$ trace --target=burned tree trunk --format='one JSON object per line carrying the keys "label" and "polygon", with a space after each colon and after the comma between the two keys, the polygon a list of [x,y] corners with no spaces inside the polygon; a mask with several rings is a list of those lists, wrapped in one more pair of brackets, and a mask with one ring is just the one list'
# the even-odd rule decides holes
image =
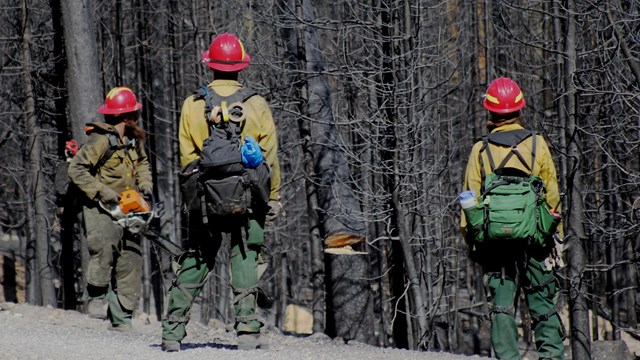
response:
{"label": "burned tree trunk", "polygon": [[36,254],[35,261],[29,264],[31,275],[30,293],[28,297],[28,301],[37,305],[47,305],[56,306],[56,300],[53,273],[48,261],[50,252],[47,226],[49,213],[46,201],[46,191],[45,178],[42,168],[41,154],[43,150],[41,131],[38,124],[35,106],[34,90],[31,76],[32,66],[30,45],[31,41],[31,29],[29,25],[28,12],[26,1],[21,1],[22,43],[23,89],[25,99],[24,108],[24,113],[28,135],[26,146],[26,150],[28,157],[28,180],[29,186],[27,192],[29,219],[30,238],[29,242],[35,241]]}
{"label": "burned tree trunk", "polygon": [[568,12],[565,41],[567,61],[565,63],[565,88],[566,96],[563,102],[564,108],[560,110],[564,113],[565,125],[565,141],[568,155],[564,175],[566,179],[568,198],[568,205],[566,211],[568,215],[566,234],[570,246],[568,255],[569,265],[568,273],[569,279],[569,302],[571,314],[570,319],[571,326],[570,333],[573,358],[579,360],[590,358],[591,346],[589,331],[589,319],[584,272],[587,258],[582,243],[586,237],[583,227],[583,220],[582,177],[583,173],[580,167],[582,156],[579,146],[580,137],[577,125],[576,98],[576,90],[573,79],[576,70],[575,66],[577,57],[575,44],[576,24],[576,19],[574,18],[575,4],[572,0],[568,0],[567,5]]}
{"label": "burned tree trunk", "polygon": [[[316,205],[311,210],[318,219],[319,229],[315,229],[327,248],[341,248],[362,243],[364,239],[365,224],[360,217],[359,203],[349,184],[350,179],[348,165],[342,151],[331,103],[331,92],[324,71],[324,60],[314,28],[308,24],[298,34],[299,53],[302,68],[306,71],[308,77],[304,83],[304,96],[306,100],[305,118],[301,127],[301,137],[307,139],[311,156],[307,157],[313,164],[311,180],[315,191],[308,205]],[[373,342],[372,326],[365,327],[367,322],[356,317],[372,318],[370,286],[363,275],[369,273],[368,264],[365,257],[336,255],[326,255],[325,271],[328,276],[327,297],[333,306],[328,311],[333,313],[327,317],[336,320],[332,329],[327,329],[327,333],[347,339],[360,338],[365,342]],[[306,24],[314,22],[313,6],[310,0],[297,1],[296,11]],[[318,263],[322,260],[320,252],[315,250],[313,262]],[[361,314],[355,317],[345,316],[347,314]],[[336,293],[347,288],[353,291]],[[320,244],[313,244],[312,247],[317,249]]]}
{"label": "burned tree trunk", "polygon": [[100,78],[100,70],[94,24],[93,2],[78,0],[61,0],[67,67],[67,84],[69,100],[69,111],[70,125],[73,137],[81,143],[84,142],[84,125],[96,116],[96,111],[102,99],[102,88]]}

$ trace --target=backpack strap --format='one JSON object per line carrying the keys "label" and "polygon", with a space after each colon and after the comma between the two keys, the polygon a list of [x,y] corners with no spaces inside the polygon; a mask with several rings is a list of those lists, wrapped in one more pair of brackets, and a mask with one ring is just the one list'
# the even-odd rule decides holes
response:
{"label": "backpack strap", "polygon": [[94,132],[102,134],[107,136],[109,145],[107,149],[95,165],[95,169],[99,170],[111,157],[116,151],[127,147],[128,146],[123,144],[121,145],[119,144],[118,137],[115,133],[107,128],[105,128],[103,124],[98,122],[94,123],[90,123],[86,124],[85,131],[86,134],[89,135]]}
{"label": "backpack strap", "polygon": [[106,151],[96,164],[96,168],[99,169],[107,162],[116,151],[122,148],[126,147],[126,145],[119,145],[117,136],[113,133],[109,133],[105,135],[107,135],[109,143],[109,146]]}
{"label": "backpack strap", "polygon": [[532,174],[535,166],[536,148],[536,143],[537,135],[535,131],[532,131],[532,151],[531,168],[530,170]]}
{"label": "backpack strap", "polygon": [[[498,132],[483,136],[483,140],[486,136],[485,144],[481,150],[482,151],[486,149],[493,171],[504,168],[514,154],[530,173],[533,174],[533,168],[535,165],[536,141],[536,133],[533,131],[522,129],[505,132]],[[487,142],[499,146],[506,147],[510,147],[510,151],[497,167],[495,166]],[[526,161],[516,146],[531,136],[532,138],[532,154],[531,165]]]}
{"label": "backpack strap", "polygon": [[223,121],[228,122],[229,118],[227,113],[225,113],[228,105],[231,105],[237,102],[244,104],[248,99],[258,94],[252,88],[242,87],[232,94],[228,96],[219,95],[214,89],[212,89],[203,83],[194,93],[194,98],[196,101],[201,100],[205,100],[205,119],[209,120],[211,112],[215,106],[219,106],[223,107]]}
{"label": "backpack strap", "polygon": [[[495,168],[495,165],[488,146],[488,136],[484,135],[481,139],[483,143],[481,148],[479,152],[479,159],[481,174],[481,179],[485,180],[484,179],[487,175],[485,170],[484,161],[482,156],[482,152],[485,151],[487,152],[487,156],[492,170]],[[484,181],[481,181],[481,193],[485,193],[484,185]]]}

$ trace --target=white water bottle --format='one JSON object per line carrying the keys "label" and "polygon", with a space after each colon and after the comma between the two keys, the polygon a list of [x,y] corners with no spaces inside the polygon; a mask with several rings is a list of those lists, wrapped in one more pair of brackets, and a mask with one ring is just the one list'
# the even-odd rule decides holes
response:
{"label": "white water bottle", "polygon": [[460,204],[463,209],[467,209],[477,204],[475,192],[471,190],[467,190],[459,194],[459,198]]}

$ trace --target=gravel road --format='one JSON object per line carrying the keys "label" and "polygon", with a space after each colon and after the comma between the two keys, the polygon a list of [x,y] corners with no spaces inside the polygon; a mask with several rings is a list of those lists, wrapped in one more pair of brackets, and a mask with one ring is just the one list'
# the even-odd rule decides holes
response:
{"label": "gravel road", "polygon": [[165,353],[160,350],[160,340],[161,328],[160,323],[143,315],[136,318],[133,323],[134,329],[130,334],[109,330],[109,322],[90,318],[78,312],[20,304],[4,303],[0,305],[0,359],[59,359],[63,360],[82,359],[154,359],[246,359],[250,357],[254,359],[300,360],[309,359],[351,360],[362,359],[407,360],[413,359],[434,360],[459,360],[480,359],[480,357],[430,352],[419,352],[397,349],[375,347],[359,343],[338,341],[329,338],[322,334],[317,334],[307,337],[286,336],[272,331],[265,333],[270,348],[264,350],[240,351],[236,349],[235,334],[222,328],[214,328],[202,325],[195,321],[190,322],[187,327],[188,334],[182,345],[182,351],[175,353]]}

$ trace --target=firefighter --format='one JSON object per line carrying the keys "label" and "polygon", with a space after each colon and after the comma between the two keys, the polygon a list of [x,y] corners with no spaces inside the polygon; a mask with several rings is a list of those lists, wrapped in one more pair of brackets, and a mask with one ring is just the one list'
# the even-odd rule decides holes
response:
{"label": "firefighter", "polygon": [[58,207],[58,215],[60,223],[61,254],[64,303],[64,309],[75,309],[77,305],[77,293],[82,293],[81,268],[81,250],[80,218],[81,209],[77,202],[79,191],[75,185],[71,184],[68,175],[68,168],[73,158],[76,154],[80,146],[76,140],[71,139],[65,143],[65,162],[60,162],[56,170],[54,181],[54,190],[56,197],[56,203]]}
{"label": "firefighter", "polygon": [[73,200],[73,191],[70,192],[69,180],[67,174],[69,165],[79,149],[79,143],[75,140],[71,139],[65,143],[65,161],[60,163],[57,168],[54,180],[54,190],[56,197],[56,203],[58,206],[59,214],[63,215],[67,202]]}
{"label": "firefighter", "polygon": [[[258,261],[263,240],[265,220],[272,221],[282,212],[282,206],[279,201],[280,172],[278,162],[276,129],[269,106],[264,98],[255,94],[244,102],[245,119],[242,128],[241,139],[248,135],[257,140],[264,155],[264,159],[271,169],[271,188],[266,210],[252,212],[248,220],[231,226],[215,220],[206,225],[202,221],[201,207],[186,204],[189,233],[185,246],[188,250],[176,260],[177,268],[176,277],[168,293],[168,306],[166,319],[162,323],[162,350],[167,351],[179,351],[181,342],[187,334],[185,330],[193,300],[206,281],[208,274],[213,268],[216,255],[220,248],[223,236],[231,236],[231,284],[234,295],[235,329],[237,333],[239,349],[255,349],[265,346],[260,340],[260,331],[263,325],[257,314],[256,303],[257,299]],[[202,60],[213,72],[213,80],[207,87],[222,96],[230,96],[243,87],[238,81],[239,72],[249,66],[250,58],[239,39],[232,34],[224,33],[214,38],[208,50],[203,53]],[[209,137],[209,125],[205,117],[205,101],[196,101],[193,95],[183,102],[179,128],[180,162],[184,173],[199,157],[205,139]],[[183,199],[193,199],[194,194],[186,185],[183,189]],[[213,117],[219,120],[220,108],[215,108]]]}
{"label": "firefighter", "polygon": [[[564,330],[556,309],[559,286],[553,268],[547,266],[549,257],[557,255],[552,245],[534,250],[530,245],[524,251],[520,245],[511,246],[507,245],[495,247],[495,243],[475,244],[473,239],[465,231],[467,222],[463,211],[461,219],[461,228],[472,251],[473,258],[483,266],[483,277],[490,313],[492,346],[497,357],[501,359],[520,359],[518,344],[518,335],[515,318],[517,294],[519,290],[524,292],[526,301],[531,315],[538,354],[541,359],[562,359],[564,350],[563,344]],[[521,119],[521,109],[525,107],[526,103],[520,88],[511,78],[498,78],[489,85],[482,104],[490,112],[486,127],[490,133],[518,131],[524,129]],[[545,201],[559,213],[560,198],[555,165],[545,139],[538,134],[534,148],[531,135],[516,146],[524,159],[532,159],[531,153],[535,150],[535,162],[532,167],[532,172],[543,180],[547,190]],[[482,151],[483,141],[477,141],[471,151],[465,174],[464,189],[480,194],[483,180],[482,176],[493,172],[493,164],[501,164],[510,152],[511,148],[489,143],[487,151]],[[512,156],[504,166],[529,173],[524,164],[516,156]],[[493,162],[486,155],[490,152]]]}
{"label": "firefighter", "polygon": [[98,112],[104,115],[104,122],[99,121],[87,124],[86,131],[88,138],[71,162],[68,173],[70,179],[84,195],[82,213],[90,257],[86,274],[87,287],[85,291],[85,300],[89,301],[86,311],[91,318],[109,318],[113,330],[130,331],[133,311],[137,308],[140,294],[142,274],[142,257],[140,237],[131,233],[116,223],[109,213],[105,210],[117,206],[120,199],[120,193],[128,189],[136,189],[147,197],[151,196],[153,188],[149,163],[143,144],[145,137],[144,131],[137,123],[142,107],[132,90],[126,87],[116,87],[109,92],[103,104],[99,107]]}

